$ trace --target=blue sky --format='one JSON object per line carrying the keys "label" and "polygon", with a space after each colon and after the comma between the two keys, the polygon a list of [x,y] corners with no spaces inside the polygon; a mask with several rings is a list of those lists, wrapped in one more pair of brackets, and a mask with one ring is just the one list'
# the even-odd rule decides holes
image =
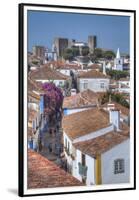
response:
{"label": "blue sky", "polygon": [[115,52],[119,46],[121,52],[129,53],[129,30],[130,26],[129,21],[129,16],[116,16],[98,15],[80,14],[60,13],[56,12],[38,11],[28,11],[28,50],[32,52],[32,46],[37,45],[42,45],[46,47],[51,48],[53,41],[55,37],[62,37],[71,39],[75,39],[79,41],[87,42],[88,35],[97,35],[97,47],[104,48],[113,49]]}

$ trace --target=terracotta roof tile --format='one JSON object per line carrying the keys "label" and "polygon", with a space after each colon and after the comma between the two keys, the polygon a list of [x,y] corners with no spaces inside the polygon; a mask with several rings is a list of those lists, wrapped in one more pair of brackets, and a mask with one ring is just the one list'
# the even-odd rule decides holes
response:
{"label": "terracotta roof tile", "polygon": [[55,164],[39,154],[31,150],[28,150],[28,187],[29,189],[38,188],[58,187],[71,186],[79,186],[83,185],[81,182],[57,166]]}
{"label": "terracotta roof tile", "polygon": [[66,134],[72,139],[78,138],[79,137],[90,133],[106,127],[109,125],[109,115],[106,111],[102,110],[99,110],[98,108],[95,108],[91,109],[83,111],[76,113],[71,114],[63,117],[62,124],[63,129]]}
{"label": "terracotta roof tile", "polygon": [[80,73],[78,77],[81,78],[110,78],[110,77],[105,75],[102,73],[95,70],[92,70],[85,72],[81,74]]}
{"label": "terracotta roof tile", "polygon": [[101,106],[103,108],[108,108],[109,106],[109,104],[113,104],[115,108],[119,110],[121,113],[121,114],[126,115],[128,116],[129,114],[129,109],[123,106],[116,102],[112,101],[112,102],[109,103],[109,102],[106,103]]}
{"label": "terracotta roof tile", "polygon": [[94,156],[99,155],[109,150],[117,145],[121,143],[129,138],[129,132],[127,131],[120,132],[116,132],[112,131],[113,132],[109,132],[106,134],[93,139],[88,140],[83,142],[74,143],[75,148],[79,149],[80,150],[84,153],[92,157],[96,157]]}
{"label": "terracotta roof tile", "polygon": [[63,108],[77,108],[85,106],[96,105],[98,101],[98,97],[97,93],[93,92],[94,91],[87,89],[89,90],[86,90],[82,92],[75,95],[69,97],[65,97],[63,103]]}
{"label": "terracotta roof tile", "polygon": [[39,70],[33,71],[31,73],[31,75],[30,75],[33,80],[66,80],[70,78],[70,77],[63,74],[59,72],[54,70],[55,69],[52,69],[46,65],[43,66],[38,69]]}
{"label": "terracotta roof tile", "polygon": [[101,66],[97,64],[92,64],[88,66],[88,69],[100,69]]}
{"label": "terracotta roof tile", "polygon": [[28,79],[28,86],[27,84],[28,88],[28,92],[34,92],[32,91],[41,92],[42,90],[42,85],[34,80],[30,79],[32,78],[30,77],[32,72],[30,74],[29,72]]}

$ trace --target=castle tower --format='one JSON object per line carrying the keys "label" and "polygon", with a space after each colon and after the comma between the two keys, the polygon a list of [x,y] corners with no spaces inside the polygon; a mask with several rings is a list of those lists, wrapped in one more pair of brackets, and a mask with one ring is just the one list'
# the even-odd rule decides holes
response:
{"label": "castle tower", "polygon": [[57,49],[55,45],[53,43],[52,48],[52,59],[55,61],[57,61]]}

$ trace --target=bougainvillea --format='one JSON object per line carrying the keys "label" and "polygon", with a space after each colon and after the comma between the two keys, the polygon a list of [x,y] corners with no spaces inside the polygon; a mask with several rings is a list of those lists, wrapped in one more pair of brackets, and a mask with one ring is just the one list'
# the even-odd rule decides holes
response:
{"label": "bougainvillea", "polygon": [[45,111],[49,113],[49,112],[58,111],[59,111],[62,106],[63,99],[63,95],[61,89],[57,87],[56,87],[54,83],[44,83],[43,85],[43,89],[45,94],[44,95],[44,103]]}

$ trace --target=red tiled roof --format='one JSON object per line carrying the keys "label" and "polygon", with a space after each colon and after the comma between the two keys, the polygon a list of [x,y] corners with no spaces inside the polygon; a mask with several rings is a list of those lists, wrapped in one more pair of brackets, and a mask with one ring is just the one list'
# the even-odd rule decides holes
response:
{"label": "red tiled roof", "polygon": [[53,61],[48,64],[50,67],[51,63],[53,67],[55,69],[75,69],[76,70],[81,69],[81,65],[76,64],[72,63],[68,63],[60,61]]}
{"label": "red tiled roof", "polygon": [[112,131],[113,132],[108,132],[107,134],[100,136],[96,138],[81,142],[75,143],[74,144],[75,148],[79,149],[80,150],[84,153],[92,157],[96,157],[96,156],[101,154],[109,150],[119,144],[123,142],[129,138],[129,132],[127,131],[120,132],[116,132]]}
{"label": "red tiled roof", "polygon": [[111,78],[109,76],[105,75],[102,73],[98,71],[94,70],[92,70],[79,74],[79,76],[77,77],[82,78],[108,78],[106,79]]}
{"label": "red tiled roof", "polygon": [[92,64],[87,67],[90,69],[100,69],[101,66],[97,64]]}
{"label": "red tiled roof", "polygon": [[32,75],[30,75],[33,80],[66,80],[70,78],[70,77],[63,74],[55,70],[50,68],[50,67],[47,66],[49,65],[45,65],[41,67],[37,70],[36,71],[32,71],[31,74]]}
{"label": "red tiled roof", "polygon": [[30,78],[30,74],[29,73],[28,82],[28,91],[32,91],[31,92],[34,90],[34,91],[38,91],[42,88],[40,87],[39,87],[35,81]]}
{"label": "red tiled roof", "polygon": [[94,105],[96,105],[98,101],[98,97],[97,93],[94,92],[88,89],[89,90],[86,90],[82,92],[75,95],[69,97],[65,97],[63,103],[63,108],[77,108],[85,106]]}
{"label": "red tiled roof", "polygon": [[79,186],[83,185],[81,182],[57,166],[55,164],[39,154],[38,153],[31,150],[28,150],[28,187],[29,189],[42,188],[55,187],[74,186]]}
{"label": "red tiled roof", "polygon": [[94,108],[92,109],[91,109],[83,111],[76,113],[71,114],[63,117],[62,123],[63,131],[72,139],[74,139],[90,133],[106,127],[109,125],[109,115],[106,111],[98,109],[99,108]]}
{"label": "red tiled roof", "polygon": [[108,102],[102,105],[101,107],[104,108],[108,108],[109,106],[109,104],[114,104],[114,107],[120,111],[121,111],[121,113],[125,115],[129,115],[129,109],[116,102],[112,101],[114,102],[109,102],[111,103]]}

